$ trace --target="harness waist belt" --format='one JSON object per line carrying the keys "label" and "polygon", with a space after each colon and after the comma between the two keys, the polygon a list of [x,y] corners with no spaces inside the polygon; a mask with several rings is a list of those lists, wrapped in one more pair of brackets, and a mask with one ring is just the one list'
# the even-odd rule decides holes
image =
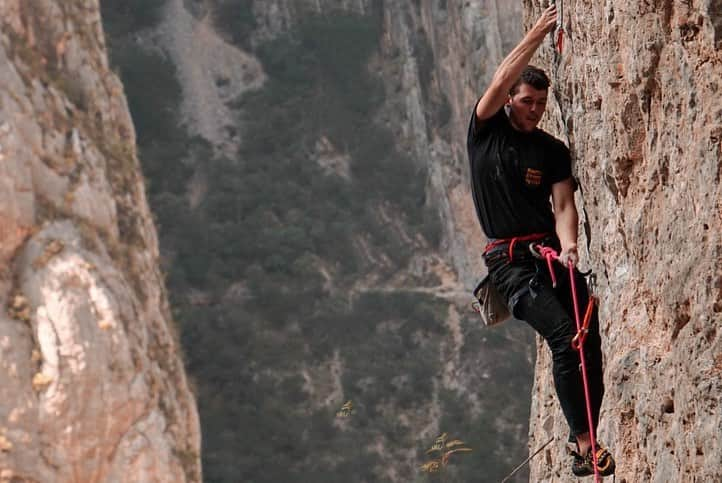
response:
{"label": "harness waist belt", "polygon": [[552,233],[536,233],[527,235],[500,239],[495,239],[486,245],[483,254],[485,255],[495,248],[501,246],[509,244],[508,245],[509,262],[513,261],[513,252],[514,246],[517,242],[536,241],[549,237]]}

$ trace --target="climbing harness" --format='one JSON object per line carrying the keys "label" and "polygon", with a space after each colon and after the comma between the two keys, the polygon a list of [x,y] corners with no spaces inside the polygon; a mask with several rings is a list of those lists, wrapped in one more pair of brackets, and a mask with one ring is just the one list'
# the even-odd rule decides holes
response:
{"label": "climbing harness", "polygon": [[[577,334],[572,341],[572,347],[578,351],[580,355],[585,400],[593,460],[595,482],[600,481],[594,427],[591,409],[589,386],[585,361],[584,350],[583,346],[588,330],[589,319],[593,310],[593,299],[591,296],[585,315],[585,325],[580,321],[579,308],[574,269],[574,265],[570,262],[568,265],[570,284],[571,288],[575,319],[577,330]],[[538,245],[532,249],[532,253],[537,253],[546,260],[552,280],[553,286],[556,287],[556,278],[552,264],[553,260],[559,261],[559,254],[551,248]]]}
{"label": "climbing harness", "polygon": [[493,249],[503,245],[508,244],[509,263],[513,262],[513,250],[516,243],[528,241],[531,242],[541,240],[551,235],[548,233],[536,233],[533,234],[509,238],[495,239],[488,244],[486,246],[483,253],[488,254]]}

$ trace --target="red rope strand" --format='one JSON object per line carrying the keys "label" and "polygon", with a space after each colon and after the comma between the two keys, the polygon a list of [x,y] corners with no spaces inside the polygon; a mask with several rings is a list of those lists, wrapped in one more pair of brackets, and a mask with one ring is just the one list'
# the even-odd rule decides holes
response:
{"label": "red rope strand", "polygon": [[[569,274],[577,333],[578,340],[575,349],[579,351],[580,357],[586,408],[592,452],[594,470],[595,482],[601,481],[598,468],[598,461],[596,447],[595,433],[591,409],[591,401],[583,346],[585,339],[584,327],[581,322],[580,318],[574,270],[574,265],[570,262],[568,265]],[[552,264],[552,260],[559,260],[559,255],[554,249],[538,245],[539,254],[546,259],[554,287],[556,287],[556,278]],[[587,308],[587,313],[584,318],[590,317],[591,299],[590,304]],[[586,321],[584,325],[589,325]]]}

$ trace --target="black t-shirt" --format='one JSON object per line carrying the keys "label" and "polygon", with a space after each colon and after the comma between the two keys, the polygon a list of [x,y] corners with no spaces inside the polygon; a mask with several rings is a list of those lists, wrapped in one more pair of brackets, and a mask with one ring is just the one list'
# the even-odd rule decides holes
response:
{"label": "black t-shirt", "polygon": [[559,140],[539,128],[527,134],[513,128],[503,107],[489,119],[479,122],[475,114],[476,105],[469,126],[467,145],[470,163],[473,199],[482,228],[488,238],[507,238],[538,233],[554,232],[555,224],[550,199],[552,184],[571,178],[571,160],[568,148]]}

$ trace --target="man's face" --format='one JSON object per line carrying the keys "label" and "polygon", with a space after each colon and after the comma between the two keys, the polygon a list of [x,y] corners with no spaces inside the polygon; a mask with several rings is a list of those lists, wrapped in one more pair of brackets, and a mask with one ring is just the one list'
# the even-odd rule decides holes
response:
{"label": "man's face", "polygon": [[518,86],[518,90],[514,95],[509,97],[507,104],[511,107],[510,118],[513,126],[517,129],[523,132],[530,132],[534,130],[540,121],[545,111],[547,100],[547,89],[538,90],[526,83],[523,83]]}

